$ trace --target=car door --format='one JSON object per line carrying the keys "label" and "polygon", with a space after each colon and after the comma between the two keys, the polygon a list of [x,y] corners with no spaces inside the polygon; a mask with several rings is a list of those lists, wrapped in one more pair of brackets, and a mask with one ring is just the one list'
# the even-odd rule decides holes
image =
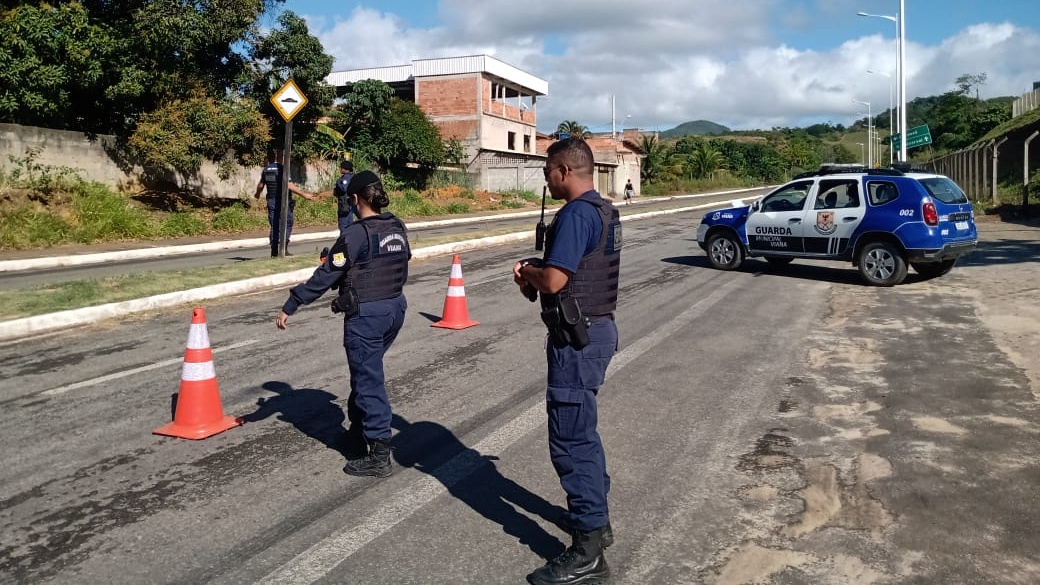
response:
{"label": "car door", "polygon": [[861,196],[860,181],[859,177],[850,177],[837,179],[824,179],[819,181],[818,188],[812,198],[813,203],[807,207],[804,222],[804,251],[807,255],[840,256],[847,251],[853,233],[862,220],[865,212],[865,198]]}
{"label": "car door", "polygon": [[766,195],[753,207],[746,224],[749,252],[758,255],[782,255],[802,253],[805,207],[814,186],[814,180],[804,180],[790,183]]}

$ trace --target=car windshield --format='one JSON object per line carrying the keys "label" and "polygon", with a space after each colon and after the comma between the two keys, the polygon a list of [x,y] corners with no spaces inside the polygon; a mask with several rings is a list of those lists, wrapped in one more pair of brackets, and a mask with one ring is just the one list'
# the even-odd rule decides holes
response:
{"label": "car windshield", "polygon": [[928,178],[920,179],[920,182],[926,189],[933,198],[947,204],[967,203],[968,201],[964,193],[950,178],[943,177]]}

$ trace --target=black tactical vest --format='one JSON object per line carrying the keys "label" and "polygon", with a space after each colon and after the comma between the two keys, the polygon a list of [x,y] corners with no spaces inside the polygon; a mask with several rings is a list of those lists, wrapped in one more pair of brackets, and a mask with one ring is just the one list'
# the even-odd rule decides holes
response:
{"label": "black tactical vest", "polygon": [[357,293],[359,302],[375,301],[394,297],[400,294],[408,277],[407,266],[411,255],[405,226],[399,219],[387,212],[378,216],[366,218],[353,225],[359,225],[365,230],[368,242],[368,257],[364,261],[360,260],[348,269],[347,278],[350,285]]}
{"label": "black tactical vest", "polygon": [[270,163],[262,170],[262,178],[267,190],[266,197],[271,198],[277,197],[281,189],[282,175],[281,177],[282,169],[281,164],[277,163]]}
{"label": "black tactical vest", "polygon": [[334,189],[334,195],[337,199],[338,217],[345,217],[351,214],[351,207],[350,198],[347,194],[347,188],[354,173],[344,173],[338,181]]}
{"label": "black tactical vest", "polygon": [[[616,308],[619,283],[620,261],[620,253],[622,245],[622,233],[619,213],[612,203],[600,197],[583,196],[573,201],[595,206],[600,216],[603,228],[599,242],[594,250],[582,258],[577,270],[557,296],[564,298],[570,297],[578,300],[583,315],[588,316],[604,315],[612,313]],[[549,257],[554,243],[556,225],[554,220],[547,231],[545,259]],[[552,295],[542,295],[543,301],[551,301]]]}

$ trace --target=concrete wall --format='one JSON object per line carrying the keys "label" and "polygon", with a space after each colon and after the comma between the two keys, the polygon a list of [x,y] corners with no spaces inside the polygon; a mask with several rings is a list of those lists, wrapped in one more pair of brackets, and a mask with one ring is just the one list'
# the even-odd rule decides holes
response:
{"label": "concrete wall", "polygon": [[[102,135],[93,140],[78,132],[0,123],[0,169],[9,172],[20,166],[18,162],[12,162],[11,157],[24,161],[30,149],[37,148],[41,150],[34,163],[55,168],[67,167],[73,169],[84,180],[99,182],[119,191],[134,193],[149,190],[185,190],[206,197],[238,198],[251,197],[259,180],[261,167],[239,169],[227,180],[220,180],[215,164],[204,163],[198,177],[188,177],[172,171],[150,176],[144,174],[142,167],[118,151],[114,137]],[[293,180],[315,190],[330,171],[311,167],[303,168],[294,165]]]}

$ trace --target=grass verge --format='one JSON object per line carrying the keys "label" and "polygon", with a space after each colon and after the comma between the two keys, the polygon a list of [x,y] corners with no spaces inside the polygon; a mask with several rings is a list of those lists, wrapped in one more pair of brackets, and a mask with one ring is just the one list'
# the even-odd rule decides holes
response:
{"label": "grass verge", "polygon": [[[268,258],[247,260],[227,265],[202,267],[188,270],[145,272],[94,279],[74,281],[25,289],[0,291],[0,321],[10,320],[140,298],[297,270],[318,265],[317,254],[301,254],[286,258]],[[487,230],[478,234],[448,235],[434,237],[412,238],[412,247],[426,247],[481,237],[488,237],[529,230],[529,228],[502,228],[494,230]]]}

